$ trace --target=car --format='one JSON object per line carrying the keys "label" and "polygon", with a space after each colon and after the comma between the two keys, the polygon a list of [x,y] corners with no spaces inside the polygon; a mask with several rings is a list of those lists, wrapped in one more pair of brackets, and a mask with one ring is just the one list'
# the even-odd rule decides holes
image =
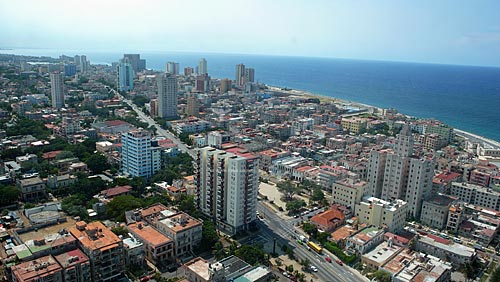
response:
{"label": "car", "polygon": [[331,258],[327,256],[326,258],[325,256],[325,260],[330,263],[332,262]]}
{"label": "car", "polygon": [[313,265],[311,265],[310,268],[313,272],[318,272],[318,268]]}
{"label": "car", "polygon": [[455,243],[460,243],[458,244],[462,243],[462,240],[460,238],[456,237],[454,237],[453,240]]}
{"label": "car", "polygon": [[337,258],[336,263],[342,266],[343,264],[344,263],[340,260],[338,259]]}

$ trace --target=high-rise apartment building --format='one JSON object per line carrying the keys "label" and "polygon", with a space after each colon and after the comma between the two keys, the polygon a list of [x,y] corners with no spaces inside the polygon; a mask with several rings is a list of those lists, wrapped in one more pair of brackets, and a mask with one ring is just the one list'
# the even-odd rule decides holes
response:
{"label": "high-rise apartment building", "polygon": [[145,60],[140,58],[140,54],[124,54],[124,59],[127,58],[131,64],[135,74],[142,71],[146,69],[146,62]]}
{"label": "high-rise apartment building", "polygon": [[60,109],[64,107],[64,77],[62,73],[58,72],[54,72],[50,74],[51,86],[51,91],[52,107],[58,109]]}
{"label": "high-rise apartment building", "polygon": [[179,75],[179,63],[173,62],[167,62],[166,67],[166,72],[175,75]]}
{"label": "high-rise apartment building", "polygon": [[236,69],[235,82],[237,86],[243,86],[245,82],[245,65],[243,64],[238,64],[237,66],[236,64]]}
{"label": "high-rise apartment building", "polygon": [[178,87],[177,84],[177,78],[171,74],[165,73],[157,76],[158,94],[158,116],[164,118],[170,118],[178,116],[177,111],[177,105],[178,101],[177,92]]}
{"label": "high-rise apartment building", "polygon": [[225,78],[220,81],[220,93],[223,94],[228,92],[231,88],[231,81],[227,78]]}
{"label": "high-rise apartment building", "polygon": [[134,177],[144,177],[148,178],[152,177],[154,173],[160,170],[161,166],[160,148],[158,147],[152,146],[151,135],[148,131],[141,129],[133,130],[126,133],[122,134],[122,171]]}
{"label": "high-rise apartment building", "polygon": [[150,102],[150,115],[153,117],[157,117],[158,115],[158,99],[151,99]]}
{"label": "high-rise apartment building", "polygon": [[413,156],[413,147],[414,143],[413,138],[408,126],[405,125],[396,140],[393,151],[389,150],[380,150],[371,152],[367,175],[369,185],[364,195],[381,198],[382,200],[391,201],[396,199],[400,199],[407,202],[408,212],[412,217],[419,218],[423,201],[430,196],[432,189],[432,179],[434,175],[434,159],[426,157],[420,158]]}
{"label": "high-rise apartment building", "polygon": [[210,76],[209,76],[206,74],[202,75],[198,75],[196,78],[196,84],[195,82],[196,91],[201,92],[208,92],[210,88]]}
{"label": "high-rise apartment building", "polygon": [[197,74],[200,75],[208,74],[207,62],[205,58],[201,58],[199,61],[198,67],[198,71]]}
{"label": "high-rise apartment building", "polygon": [[184,70],[184,76],[189,76],[193,75],[194,71],[192,67],[185,67]]}
{"label": "high-rise apartment building", "polygon": [[185,111],[187,116],[198,116],[199,114],[200,103],[196,95],[197,94],[190,94],[187,98],[186,109]]}
{"label": "high-rise apartment building", "polygon": [[119,91],[129,91],[133,90],[134,86],[134,73],[133,68],[131,63],[130,63],[128,58],[125,58],[119,61],[117,68],[117,77],[118,87]]}
{"label": "high-rise apartment building", "polygon": [[248,82],[254,82],[255,71],[254,68],[246,68],[245,71],[245,81]]}
{"label": "high-rise apartment building", "polygon": [[88,72],[90,65],[90,64],[85,55],[81,55],[80,58],[80,65],[79,63],[81,73],[84,74]]}
{"label": "high-rise apartment building", "polygon": [[258,187],[258,157],[239,148],[234,148],[226,151],[220,150],[210,147],[205,148],[197,149],[195,180],[197,190],[196,194],[198,207],[202,212],[216,221],[217,228],[231,235],[243,230],[247,230],[252,222],[256,219],[256,210]]}

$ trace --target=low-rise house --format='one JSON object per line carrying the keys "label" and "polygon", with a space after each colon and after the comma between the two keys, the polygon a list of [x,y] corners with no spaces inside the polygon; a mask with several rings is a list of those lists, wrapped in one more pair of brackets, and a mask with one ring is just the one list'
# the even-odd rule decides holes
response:
{"label": "low-rise house", "polygon": [[470,263],[474,261],[476,257],[476,253],[474,249],[464,245],[455,243],[449,240],[430,234],[426,236],[420,236],[417,241],[416,246],[416,250],[423,252],[430,255],[435,256],[441,259],[449,261],[455,266],[459,266],[466,263]]}
{"label": "low-rise house", "polygon": [[311,218],[311,222],[317,227],[320,232],[326,232],[330,233],[338,227],[343,224],[345,220],[345,216],[343,212],[337,209],[330,208],[324,212],[320,213],[316,215]]}
{"label": "low-rise house", "polygon": [[11,267],[12,275],[12,281],[17,282],[49,281],[54,282],[63,282],[63,269],[55,259],[51,255],[47,255],[49,256],[42,257],[35,260],[25,262],[15,265]]}
{"label": "low-rise house", "polygon": [[17,187],[21,193],[21,197],[23,201],[37,201],[46,198],[46,187],[44,181],[40,177],[37,176],[29,178],[21,179],[17,180]]}
{"label": "low-rise house", "polygon": [[363,229],[359,231],[347,239],[346,248],[347,251],[353,253],[364,254],[372,249],[383,241],[384,237],[384,233],[383,229],[374,226],[370,226]]}

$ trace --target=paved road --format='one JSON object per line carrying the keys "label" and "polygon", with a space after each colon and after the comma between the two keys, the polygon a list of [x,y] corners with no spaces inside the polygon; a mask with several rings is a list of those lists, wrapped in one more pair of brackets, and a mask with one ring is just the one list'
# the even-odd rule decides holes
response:
{"label": "paved road", "polygon": [[135,104],[133,104],[131,100],[126,99],[120,94],[116,90],[109,88],[115,95],[119,96],[121,100],[128,104],[137,114],[141,120],[145,121],[149,126],[154,126],[157,130],[157,134],[165,137],[172,140],[178,147],[180,151],[188,153],[193,159],[196,157],[194,150],[190,149],[172,133],[166,130],[162,129],[160,125],[156,123],[154,119],[142,112],[142,110],[138,108]]}
{"label": "paved road", "polygon": [[[304,245],[297,243],[296,238],[302,234],[300,230],[296,229],[291,223],[278,216],[274,211],[259,201],[257,206],[259,213],[265,218],[259,222],[259,226],[261,229],[261,235],[272,240],[278,236],[278,241],[282,244],[287,244],[294,248],[294,254],[299,260],[308,258],[311,262],[311,265],[317,266],[318,270],[315,274],[321,281],[338,281],[351,282],[368,281],[368,279],[355,272],[352,269],[345,265],[341,266],[334,262],[329,264],[325,259],[326,255],[316,253],[307,249]],[[330,254],[331,260],[336,260],[337,258]]]}

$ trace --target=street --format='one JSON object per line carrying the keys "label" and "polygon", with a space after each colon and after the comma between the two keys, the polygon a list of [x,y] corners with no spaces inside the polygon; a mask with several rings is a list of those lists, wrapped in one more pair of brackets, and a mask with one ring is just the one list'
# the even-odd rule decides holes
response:
{"label": "street", "polygon": [[325,253],[335,261],[337,258],[326,250],[323,250],[323,254],[318,254],[313,251],[308,250],[305,246],[297,242],[296,238],[302,234],[299,230],[295,228],[291,222],[280,217],[271,209],[260,201],[258,203],[258,210],[261,215],[263,215],[263,220],[259,220],[259,227],[261,231],[260,235],[271,240],[278,237],[277,241],[282,245],[285,244],[294,248],[294,254],[298,260],[307,259],[315,266],[319,269],[315,274],[322,281],[346,281],[350,282],[365,281],[369,281],[368,279],[346,265],[341,266],[334,262],[330,263],[325,260]]}

